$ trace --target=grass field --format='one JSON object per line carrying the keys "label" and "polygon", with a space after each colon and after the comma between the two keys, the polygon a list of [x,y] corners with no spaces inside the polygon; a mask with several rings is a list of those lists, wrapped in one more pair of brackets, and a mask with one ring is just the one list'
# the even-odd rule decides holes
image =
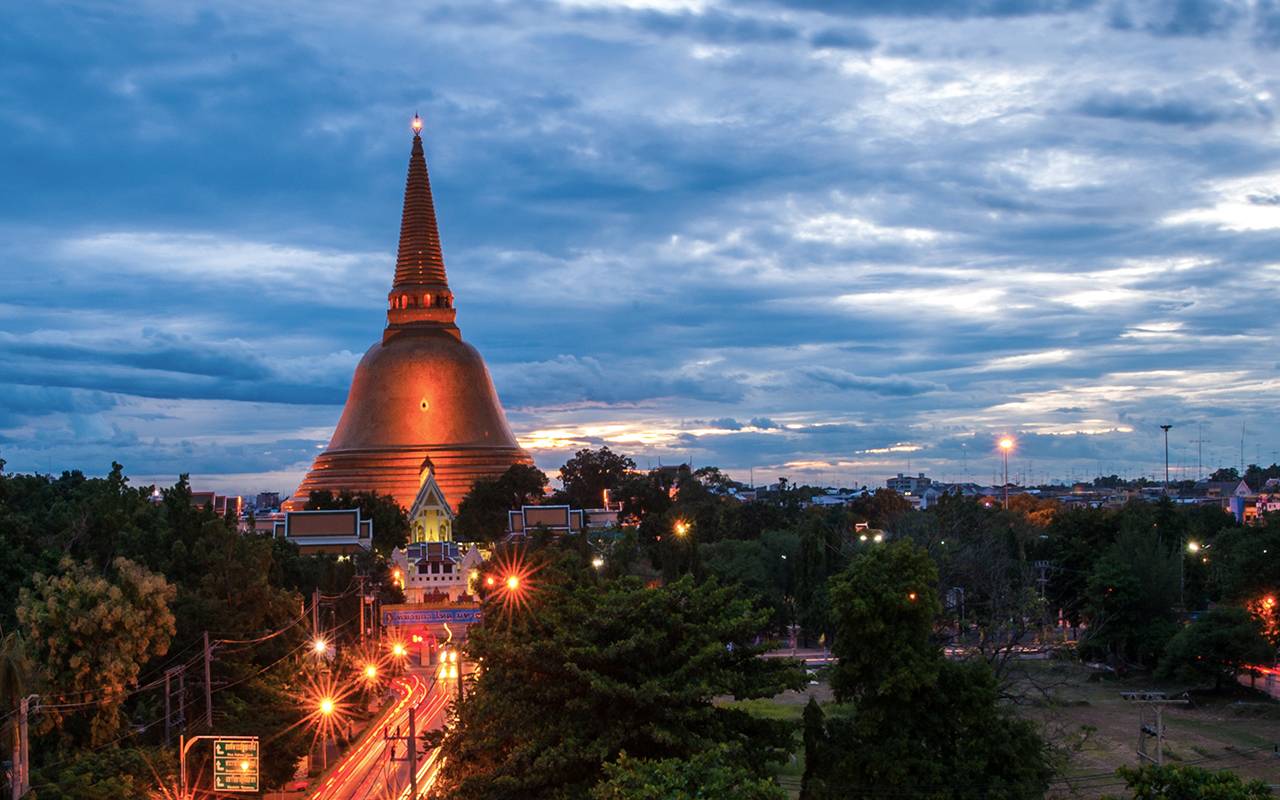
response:
{"label": "grass field", "polygon": [[[1048,795],[1052,798],[1096,798],[1106,794],[1120,794],[1124,786],[1115,775],[1116,767],[1137,764],[1140,707],[1121,698],[1123,691],[1162,690],[1176,695],[1189,688],[1184,685],[1160,682],[1145,678],[1099,680],[1080,665],[1067,662],[1025,662],[1019,665],[1024,674],[1010,687],[1017,696],[1016,713],[1038,723],[1055,752],[1060,771]],[[1194,692],[1192,705],[1165,707],[1166,763],[1194,764],[1209,769],[1229,769],[1244,777],[1261,779],[1272,785],[1280,785],[1280,758],[1274,749],[1280,741],[1280,704],[1264,696],[1241,689],[1214,696]],[[759,716],[796,721],[798,748],[800,719],[810,694],[824,704],[832,702],[831,692],[819,673],[819,682],[802,692],[787,692],[773,698],[732,703]],[[797,798],[805,755],[801,751],[777,772],[779,783]]]}

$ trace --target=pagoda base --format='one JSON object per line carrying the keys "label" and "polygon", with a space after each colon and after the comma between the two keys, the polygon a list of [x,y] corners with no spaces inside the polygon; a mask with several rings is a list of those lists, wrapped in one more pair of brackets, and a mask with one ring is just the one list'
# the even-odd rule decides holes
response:
{"label": "pagoda base", "polygon": [[327,451],[318,456],[294,496],[285,505],[286,510],[304,509],[312,491],[328,490],[336,495],[344,490],[355,492],[372,491],[391,496],[408,510],[417,495],[423,461],[431,458],[435,479],[451,508],[456,512],[460,503],[477,480],[495,480],[514,464],[534,464],[527,453],[519,447],[442,447],[419,446],[414,447]]}

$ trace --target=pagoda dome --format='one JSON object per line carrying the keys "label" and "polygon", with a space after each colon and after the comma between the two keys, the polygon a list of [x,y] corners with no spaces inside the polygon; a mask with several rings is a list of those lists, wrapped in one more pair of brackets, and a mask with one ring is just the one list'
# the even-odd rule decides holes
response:
{"label": "pagoda dome", "polygon": [[311,491],[375,491],[392,496],[407,509],[417,494],[424,461],[432,463],[437,483],[454,510],[476,480],[497,478],[514,463],[533,463],[512,434],[483,358],[474,347],[462,340],[455,318],[454,297],[448,286],[421,137],[421,122],[416,115],[395,276],[388,298],[388,322],[381,341],[370,347],[356,368],[343,413],[327,449],[319,455],[288,505],[303,508]]}
{"label": "pagoda dome", "polygon": [[406,443],[435,443],[463,447],[518,447],[505,418],[492,379],[480,354],[473,346],[443,331],[429,329],[398,335],[370,347],[356,368],[344,410],[328,448],[332,450],[351,450],[402,446]]}

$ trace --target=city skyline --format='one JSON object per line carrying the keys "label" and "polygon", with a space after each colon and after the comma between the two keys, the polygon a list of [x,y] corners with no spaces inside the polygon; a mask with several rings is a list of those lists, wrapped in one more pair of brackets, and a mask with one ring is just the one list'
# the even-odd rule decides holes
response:
{"label": "city skyline", "polygon": [[392,275],[408,119],[420,112],[459,323],[486,358],[517,438],[549,473],[577,448],[607,444],[647,466],[678,461],[720,465],[738,479],[877,483],[899,471],[986,482],[1000,458],[994,442],[1006,432],[1019,440],[1011,472],[1064,480],[1082,471],[1150,475],[1163,470],[1162,424],[1169,424],[1173,476],[1240,462],[1273,463],[1280,438],[1265,426],[1278,387],[1274,295],[1280,287],[1280,165],[1274,126],[1279,15],[1267,5],[1019,2],[917,3],[910,13],[877,14],[872,4],[766,3],[599,2],[395,8],[377,19],[325,3],[208,9],[143,4],[95,15],[33,5],[3,34],[0,144],[14,188],[5,195],[0,347],[0,453],[10,471],[106,471],[115,458],[140,482],[191,474],[201,488],[290,491],[333,431],[358,354],[379,333]]}

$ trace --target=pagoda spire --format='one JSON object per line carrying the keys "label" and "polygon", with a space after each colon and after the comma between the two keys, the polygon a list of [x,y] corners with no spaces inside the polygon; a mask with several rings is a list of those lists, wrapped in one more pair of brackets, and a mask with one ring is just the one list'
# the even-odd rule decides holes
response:
{"label": "pagoda spire", "polygon": [[452,326],[454,319],[453,297],[448,285],[433,199],[421,135],[423,122],[416,113],[412,123],[413,137],[405,191],[398,251],[393,286],[389,295],[388,326],[397,326],[421,323]]}

